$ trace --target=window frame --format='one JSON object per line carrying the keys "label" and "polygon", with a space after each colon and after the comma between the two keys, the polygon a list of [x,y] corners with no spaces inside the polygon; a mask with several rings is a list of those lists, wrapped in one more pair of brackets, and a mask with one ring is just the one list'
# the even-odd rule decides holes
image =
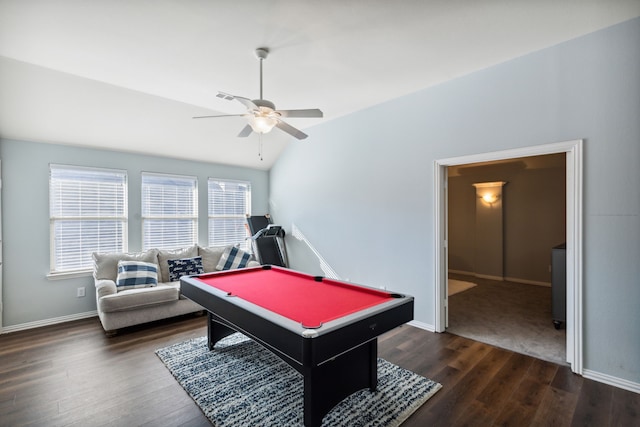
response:
{"label": "window frame", "polygon": [[[125,253],[128,249],[128,174],[126,170],[119,169],[49,163],[49,207],[50,247],[50,263],[48,277],[52,279],[66,277],[83,276],[93,270],[93,260],[77,268],[63,268],[57,265],[58,251],[57,253],[56,223],[66,221],[119,221],[121,225],[121,241],[114,239],[121,246],[117,249]],[[115,178],[121,178],[121,182],[115,185],[122,188],[121,194],[117,194],[121,199],[120,215],[53,215],[53,199],[65,196],[54,187],[54,170],[79,173],[101,173],[110,174]],[[101,252],[99,246],[96,251]],[[112,251],[113,247],[107,250]]]}
{"label": "window frame", "polygon": [[[198,189],[198,176],[173,174],[154,172],[141,172],[140,190],[141,222],[141,246],[142,250],[156,249],[169,250],[198,244],[198,226],[199,222],[198,201],[199,190]],[[178,214],[178,213],[159,215],[145,215],[145,204],[147,200],[145,192],[145,177],[150,177],[181,180],[192,181],[194,185],[192,191],[192,212],[189,214]],[[146,221],[152,221],[175,220],[190,220],[192,223],[192,234],[193,240],[189,243],[179,243],[175,245],[160,245],[153,243],[148,248],[146,237],[145,239]]]}
{"label": "window frame", "polygon": [[[209,177],[207,181],[207,216],[208,214],[207,231],[208,245],[211,247],[219,247],[231,245],[238,245],[242,249],[249,252],[251,251],[251,244],[248,238],[251,237],[246,222],[246,217],[251,214],[251,203],[252,195],[251,188],[252,186],[250,181],[217,178]],[[213,205],[212,194],[212,183],[225,184],[235,184],[246,185],[245,198],[244,214],[214,214],[211,209]],[[223,243],[212,241],[212,225],[216,219],[220,219],[225,218],[241,219],[244,221],[245,235],[242,241],[226,242]]]}

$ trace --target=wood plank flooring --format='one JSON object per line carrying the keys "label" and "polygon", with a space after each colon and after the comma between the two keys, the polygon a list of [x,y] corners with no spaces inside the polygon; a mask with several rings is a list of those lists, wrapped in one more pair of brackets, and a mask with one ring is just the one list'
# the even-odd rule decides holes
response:
{"label": "wood plank flooring", "polygon": [[[155,349],[206,334],[206,317],[184,317],[127,329],[112,338],[105,337],[97,317],[0,336],[0,426],[210,426],[208,420],[174,379],[154,353]],[[640,426],[640,395],[582,378],[571,373],[569,368],[449,334],[437,334],[404,325],[379,338],[379,355],[391,362],[442,383],[444,387],[404,423],[403,427],[444,426]]]}

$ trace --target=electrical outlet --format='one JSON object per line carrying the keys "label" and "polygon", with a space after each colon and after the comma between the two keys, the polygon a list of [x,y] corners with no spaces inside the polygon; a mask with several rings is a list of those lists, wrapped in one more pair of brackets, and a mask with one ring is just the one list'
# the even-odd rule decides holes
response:
{"label": "electrical outlet", "polygon": [[85,287],[81,287],[77,288],[77,297],[84,297],[85,295]]}

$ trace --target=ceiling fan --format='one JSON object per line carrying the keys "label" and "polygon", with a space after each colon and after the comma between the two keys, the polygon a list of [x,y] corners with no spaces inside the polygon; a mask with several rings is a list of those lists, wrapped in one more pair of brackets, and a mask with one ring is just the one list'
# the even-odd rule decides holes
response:
{"label": "ceiling fan", "polygon": [[270,101],[263,99],[262,64],[263,60],[266,59],[269,52],[268,48],[257,48],[255,52],[260,64],[260,99],[251,100],[243,97],[237,96],[222,92],[218,92],[217,97],[227,100],[236,100],[242,104],[247,108],[247,112],[243,114],[230,114],[201,116],[193,117],[194,119],[207,118],[239,116],[248,118],[249,123],[244,127],[238,135],[238,137],[247,137],[253,132],[260,134],[269,133],[274,126],[300,140],[305,139],[308,135],[285,122],[282,118],[319,118],[323,117],[322,110],[315,109],[277,110],[274,104]]}

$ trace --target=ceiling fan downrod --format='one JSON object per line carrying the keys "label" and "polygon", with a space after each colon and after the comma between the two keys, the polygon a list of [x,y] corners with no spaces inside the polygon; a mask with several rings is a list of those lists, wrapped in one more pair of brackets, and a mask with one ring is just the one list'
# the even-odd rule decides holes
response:
{"label": "ceiling fan downrod", "polygon": [[260,80],[260,100],[264,99],[263,98],[263,60],[266,59],[269,52],[268,48],[261,47],[263,48],[257,48],[256,51],[256,56],[257,56],[259,60]]}

